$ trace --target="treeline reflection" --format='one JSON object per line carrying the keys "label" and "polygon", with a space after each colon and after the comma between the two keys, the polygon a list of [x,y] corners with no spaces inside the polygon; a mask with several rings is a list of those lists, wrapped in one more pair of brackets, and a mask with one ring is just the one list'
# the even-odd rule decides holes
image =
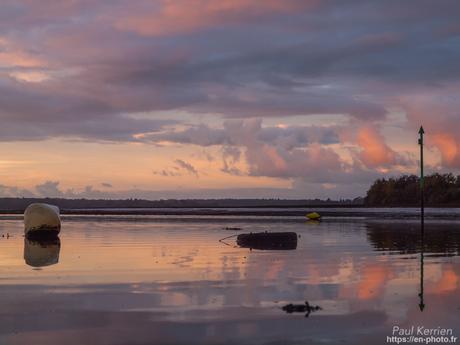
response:
{"label": "treeline reflection", "polygon": [[[387,251],[396,254],[414,254],[420,252],[421,247],[420,224],[414,223],[395,223],[389,222],[387,223],[369,223],[366,225],[367,237],[369,241],[376,250],[381,251]],[[460,224],[425,223],[424,228],[424,252],[438,254],[442,256],[456,256],[460,255]]]}

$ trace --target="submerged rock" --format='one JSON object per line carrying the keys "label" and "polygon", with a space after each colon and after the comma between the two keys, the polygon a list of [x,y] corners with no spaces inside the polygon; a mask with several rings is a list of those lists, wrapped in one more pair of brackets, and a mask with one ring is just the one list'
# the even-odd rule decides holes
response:
{"label": "submerged rock", "polygon": [[57,206],[41,203],[34,203],[27,207],[24,213],[24,217],[25,235],[28,237],[54,237],[58,235],[60,231],[61,225],[59,210]]}

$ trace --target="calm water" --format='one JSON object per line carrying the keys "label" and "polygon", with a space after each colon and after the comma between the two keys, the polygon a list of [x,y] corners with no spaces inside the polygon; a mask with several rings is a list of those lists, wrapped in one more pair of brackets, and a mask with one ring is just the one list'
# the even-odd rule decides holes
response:
{"label": "calm water", "polygon": [[[341,344],[385,344],[393,325],[453,328],[456,335],[460,336],[460,222],[426,222],[425,227],[425,250],[423,264],[423,296],[424,310],[420,312],[421,268],[419,223],[413,222],[382,222],[361,220],[314,223],[269,218],[256,220],[218,218],[157,218],[154,222],[149,218],[104,221],[104,217],[64,221],[60,241],[49,243],[28,242],[23,236],[22,220],[0,220],[0,262],[0,344]],[[222,243],[218,239],[235,234],[258,231],[294,231],[299,235],[297,249],[284,251],[252,250],[236,247],[234,237]],[[289,303],[301,304],[307,301],[322,308],[305,317],[305,313],[286,314],[281,307]],[[241,231],[223,230],[225,226],[242,227]]]}

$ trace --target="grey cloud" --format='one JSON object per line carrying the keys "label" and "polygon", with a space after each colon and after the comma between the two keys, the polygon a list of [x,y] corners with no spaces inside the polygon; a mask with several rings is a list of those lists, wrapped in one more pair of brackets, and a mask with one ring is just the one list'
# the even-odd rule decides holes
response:
{"label": "grey cloud", "polygon": [[38,195],[44,197],[62,197],[64,196],[64,192],[62,192],[59,188],[59,182],[57,181],[47,181],[42,184],[36,186],[35,188]]}
{"label": "grey cloud", "polygon": [[[48,0],[39,2],[5,0],[0,11],[0,36],[14,43],[14,47],[44,61],[46,65],[35,68],[0,67],[0,140],[35,140],[58,137],[119,141],[141,140],[152,143],[164,141],[205,146],[239,147],[249,163],[250,174],[277,177],[335,179],[334,171],[358,171],[358,165],[346,165],[328,150],[318,151],[327,158],[310,167],[314,151],[307,149],[312,143],[331,144],[339,142],[336,128],[291,126],[287,128],[262,128],[259,120],[241,123],[229,121],[221,128],[212,128],[222,118],[251,118],[295,115],[348,114],[352,121],[342,126],[351,126],[357,121],[382,122],[389,108],[398,107],[407,112],[411,127],[418,126],[421,120],[430,124],[436,134],[455,136],[458,130],[457,102],[442,100],[458,93],[460,52],[458,24],[459,2],[452,0],[440,1],[420,0],[416,3],[393,0],[383,1],[324,1],[307,8],[295,6],[289,11],[257,11],[255,16],[227,16],[224,26],[218,21],[183,30],[150,35],[117,26],[122,17],[139,15],[150,2],[141,1],[134,4],[126,0],[92,2],[88,0],[56,1]],[[195,114],[213,114],[218,120],[211,124],[170,131],[166,125],[185,125],[153,116],[141,119],[131,115],[137,112],[180,110]],[[51,75],[51,80],[36,84],[16,81],[10,74],[17,70],[28,72],[37,70]],[[429,115],[417,107],[418,93],[439,95],[429,102],[429,108],[438,115],[439,123],[430,122]],[[222,170],[234,174],[239,173],[227,151]],[[460,159],[444,153],[444,163],[457,167]],[[279,160],[279,166],[270,163],[269,155]],[[50,184],[39,188],[53,191]],[[289,0],[286,4],[302,3]],[[164,174],[176,173],[165,169]]]}
{"label": "grey cloud", "polygon": [[34,193],[26,189],[13,186],[0,185],[0,196],[5,197],[34,197],[35,195]]}
{"label": "grey cloud", "polygon": [[47,93],[45,88],[41,91],[38,86],[21,88],[19,85],[9,88],[0,82],[0,119],[2,123],[0,130],[0,141],[21,140],[40,140],[52,137],[76,137],[93,140],[126,141],[135,141],[134,135],[146,132],[154,132],[166,125],[173,125],[176,121],[161,119],[141,119],[133,117],[125,113],[119,113],[112,107],[102,102],[71,95],[63,94],[59,91]]}
{"label": "grey cloud", "polygon": [[156,171],[157,170],[153,171],[154,176],[155,175],[157,175],[165,177],[173,177],[182,176],[182,174],[176,171],[173,171],[169,169],[162,169],[164,170]]}
{"label": "grey cloud", "polygon": [[224,146],[222,149],[222,160],[223,166],[221,171],[228,174],[238,176],[245,174],[234,165],[239,162],[241,158],[242,154],[241,149],[237,147],[233,146]]}
{"label": "grey cloud", "polygon": [[176,159],[174,162],[181,168],[188,172],[189,173],[198,177],[198,172],[193,165],[185,161],[180,159]]}
{"label": "grey cloud", "polygon": [[196,168],[191,164],[181,159],[176,159],[175,158],[174,163],[176,165],[166,169],[151,171],[155,175],[166,177],[178,177],[183,175],[184,173],[194,175],[198,178],[199,174]]}
{"label": "grey cloud", "polygon": [[[234,120],[225,122],[223,128],[212,128],[202,125],[197,128],[193,127],[177,132],[169,132],[151,135],[148,139],[154,142],[169,141],[179,143],[193,144],[203,146],[222,145],[222,166],[221,171],[233,175],[239,175],[262,176],[287,179],[299,179],[313,183],[326,183],[347,184],[357,180],[369,182],[379,176],[372,165],[367,166],[366,161],[360,158],[358,154],[353,155],[353,163],[346,162],[333,150],[327,145],[339,143],[339,138],[342,127],[293,126],[281,127],[263,127],[261,119],[251,119],[247,120]],[[248,167],[248,171],[241,171],[238,167],[238,163],[243,159]],[[394,164],[407,164],[399,159]]]}
{"label": "grey cloud", "polygon": [[[133,134],[143,133],[143,127],[154,132],[162,124],[126,117],[122,114],[155,110],[184,109],[192,112],[211,113],[229,117],[274,116],[343,113],[362,119],[383,119],[387,102],[403,88],[418,87],[419,82],[432,84],[457,81],[459,74],[456,61],[460,58],[460,47],[455,43],[456,31],[450,29],[456,22],[457,2],[449,1],[434,5],[428,1],[419,1],[415,12],[411,4],[398,2],[328,1],[304,10],[261,13],[259,21],[238,19],[238,25],[214,29],[216,23],[197,32],[178,33],[162,36],[148,37],[126,32],[113,33],[109,28],[123,15],[142,12],[143,1],[132,7],[127,1],[103,2],[79,1],[54,2],[7,1],[2,5],[0,33],[28,52],[47,61],[42,70],[59,76],[41,85],[18,83],[7,78],[1,84],[1,118],[4,130],[0,135],[5,140],[30,140],[59,136],[78,136],[95,140],[130,140]],[[384,84],[386,92],[383,96],[375,84]],[[66,76],[66,70],[75,71]]]}
{"label": "grey cloud", "polygon": [[261,119],[255,119],[251,120],[231,120],[225,121],[222,128],[214,128],[203,124],[196,126],[191,126],[180,131],[170,130],[143,136],[142,140],[157,143],[164,141],[173,142],[183,144],[192,144],[201,146],[224,145],[237,146],[254,139],[264,142],[282,146],[289,149],[294,147],[305,146],[313,142],[317,142],[325,145],[338,143],[340,142],[338,132],[341,127],[333,126],[329,127],[313,126],[301,126],[303,125],[280,127],[262,127],[262,123]]}
{"label": "grey cloud", "polygon": [[[166,199],[228,198],[293,198],[298,199],[303,198],[332,197],[337,196],[353,198],[360,195],[361,190],[354,184],[339,186],[331,190],[323,189],[317,184],[307,184],[303,182],[299,182],[299,184],[295,184],[293,188],[242,188],[220,189],[192,189],[170,190],[146,190],[134,189],[118,191],[101,191],[89,186],[80,191],[75,191],[73,188],[66,191],[60,190],[60,195],[52,194],[38,194],[34,191],[23,189],[13,186],[6,186],[0,185],[0,197],[55,197],[76,198],[99,199],[120,199],[135,198],[151,200]],[[365,186],[359,186],[363,191]]]}

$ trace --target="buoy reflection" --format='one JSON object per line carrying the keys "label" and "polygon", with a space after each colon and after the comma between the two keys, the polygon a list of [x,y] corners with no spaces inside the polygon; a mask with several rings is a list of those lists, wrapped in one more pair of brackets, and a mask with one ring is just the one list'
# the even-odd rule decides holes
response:
{"label": "buoy reflection", "polygon": [[53,265],[58,263],[61,243],[60,243],[60,238],[56,237],[51,239],[34,239],[24,238],[24,259],[26,264],[33,267],[41,267]]}

